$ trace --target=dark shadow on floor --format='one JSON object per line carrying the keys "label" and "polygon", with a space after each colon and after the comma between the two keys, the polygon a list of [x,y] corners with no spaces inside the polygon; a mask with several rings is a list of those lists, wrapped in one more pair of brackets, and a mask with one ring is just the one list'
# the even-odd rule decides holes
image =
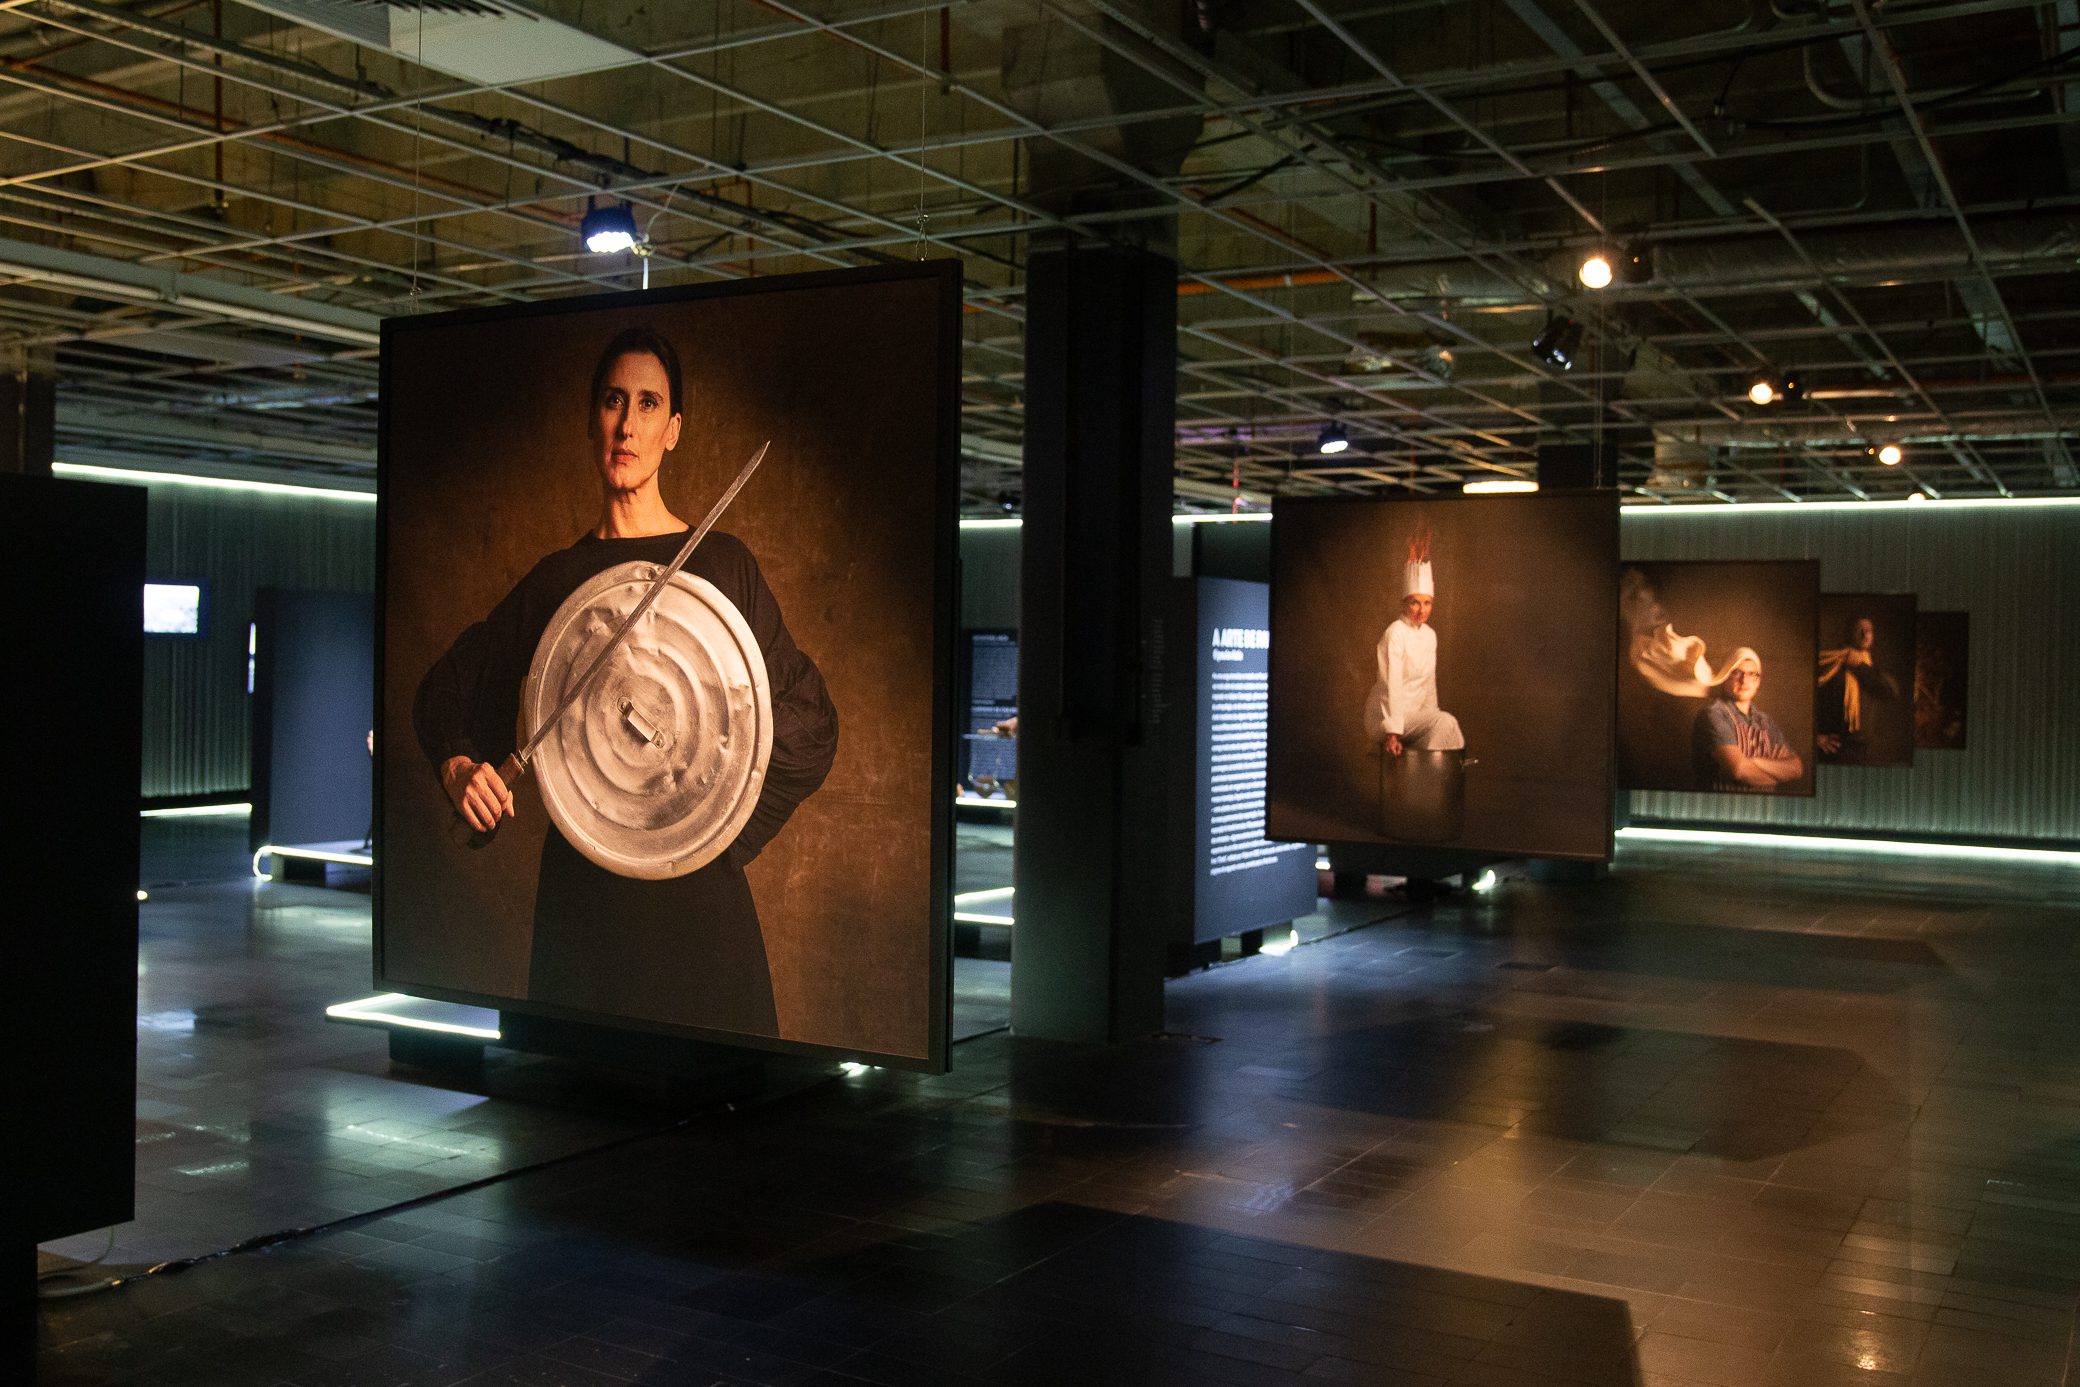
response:
{"label": "dark shadow on floor", "polygon": [[[1407,1119],[1472,1120],[1484,1111],[1524,1132],[1576,1140],[1749,1161],[1788,1154],[1809,1144],[1819,1127],[1835,1139],[1912,1116],[1905,1098],[1859,1056],[1847,1049],[1579,1022],[1555,1022],[1468,1009],[1394,1022],[1338,1036],[1337,1059],[1282,1086],[1283,1099]],[[1846,1112],[1837,1103],[1846,1094],[1856,1099]]]}
{"label": "dark shadow on floor", "polygon": [[[1520,1381],[1639,1387],[1634,1325],[1622,1301],[1047,1201],[938,1233],[858,1222],[800,1242],[805,1226],[681,1207],[562,1206],[544,1182],[534,1192],[539,1240],[515,1248],[452,1237],[437,1251],[418,1225],[393,1230],[422,1240],[380,1256],[382,1224],[364,1230],[356,1262],[331,1260],[324,1239],[280,1252],[232,1258],[173,1279],[45,1311],[69,1346],[44,1353],[45,1385],[144,1381],[169,1387],[277,1382],[306,1386],[627,1382],[910,1387],[1046,1387],[1074,1383],[1193,1387],[1211,1383]],[[247,1313],[227,1319],[223,1303],[235,1297]]]}

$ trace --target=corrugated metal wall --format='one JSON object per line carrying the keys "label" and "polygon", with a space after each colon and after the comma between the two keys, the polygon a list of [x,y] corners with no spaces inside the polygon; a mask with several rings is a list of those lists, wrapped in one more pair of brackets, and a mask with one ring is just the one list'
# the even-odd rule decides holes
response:
{"label": "corrugated metal wall", "polygon": [[250,784],[246,642],[257,588],[264,586],[317,590],[373,592],[376,558],[374,506],[363,502],[154,483],[150,488],[147,572],[152,580],[204,579],[209,585],[206,635],[200,640],[151,637],[146,642],[142,790],[146,799],[246,792]]}
{"label": "corrugated metal wall", "polygon": [[1972,839],[2080,840],[2080,506],[1959,508],[1892,503],[1806,513],[1702,507],[1676,513],[1627,511],[1620,530],[1626,559],[1818,559],[1824,591],[1913,591],[1924,609],[1971,613],[1968,747],[1961,751],[1918,751],[1912,770],[1822,766],[1815,798],[1807,800],[1639,792],[1631,797],[1635,816],[1689,822],[1875,831]]}

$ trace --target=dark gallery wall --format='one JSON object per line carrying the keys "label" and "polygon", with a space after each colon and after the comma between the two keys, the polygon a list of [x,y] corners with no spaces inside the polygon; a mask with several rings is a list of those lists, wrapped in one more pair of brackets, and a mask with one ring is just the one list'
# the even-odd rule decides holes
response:
{"label": "dark gallery wall", "polygon": [[[1818,559],[1824,591],[1915,592],[1922,610],[1970,613],[1969,731],[1964,750],[1918,750],[1913,768],[1821,767],[1815,797],[1796,799],[1639,792],[1630,797],[1635,821],[1895,834],[1964,840],[2080,843],[2080,577],[2080,506],[1875,504],[1799,512],[1734,507],[1627,508],[1621,513],[1620,542],[1623,559]],[[1227,525],[1199,559],[1231,574],[1268,560],[1270,525]]]}
{"label": "dark gallery wall", "polygon": [[963,630],[1014,629],[1019,625],[1019,584],[1022,529],[1016,524],[962,524],[958,538],[961,590],[960,625]]}
{"label": "dark gallery wall", "polygon": [[1684,508],[1680,513],[1627,511],[1620,531],[1625,559],[1817,559],[1823,591],[1915,593],[1923,611],[1964,611],[1970,618],[1968,746],[1961,750],[1918,750],[1911,769],[1822,766],[1812,799],[1637,792],[1631,799],[1634,820],[1872,832],[1976,840],[2080,842],[2080,717],[2074,716],[2080,683],[2080,506],[1964,506],[1885,503],[1804,513],[1731,507]]}
{"label": "dark gallery wall", "polygon": [[146,639],[141,794],[148,800],[247,794],[251,782],[249,770],[249,700],[246,690],[247,628],[253,617],[255,594],[261,586],[373,593],[375,568],[375,507],[367,502],[331,497],[225,490],[182,484],[153,484],[149,488],[147,571],[149,579],[207,582],[205,633],[200,639],[154,637]]}

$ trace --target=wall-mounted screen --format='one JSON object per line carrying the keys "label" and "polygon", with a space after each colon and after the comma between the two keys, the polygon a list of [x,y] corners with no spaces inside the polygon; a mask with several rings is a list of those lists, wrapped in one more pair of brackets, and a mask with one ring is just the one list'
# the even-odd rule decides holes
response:
{"label": "wall-mounted screen", "polygon": [[1915,744],[1918,749],[1963,750],[1967,745],[1970,613],[1964,612],[1921,612],[1916,613],[1916,658],[1913,685]]}
{"label": "wall-mounted screen", "polygon": [[1820,595],[1815,704],[1815,743],[1818,762],[1825,765],[1906,768],[1913,764],[1915,733],[1912,701],[1916,655],[1917,603],[1913,594],[1825,593]]}
{"label": "wall-mounted screen", "polygon": [[1444,846],[1517,855],[1601,860],[1608,856],[1617,549],[1617,498],[1609,492],[1387,501],[1280,501],[1272,527],[1268,836],[1286,840]]}
{"label": "wall-mounted screen", "polygon": [[1618,669],[1618,778],[1621,788],[1805,796],[1813,794],[1815,684],[1819,567],[1808,561],[1671,561],[1628,563],[1621,573],[1619,601],[1623,633]]}
{"label": "wall-mounted screen", "polygon": [[[754,281],[386,322],[383,352],[377,970],[381,987],[525,1012],[781,1049],[819,1048],[925,1069],[945,1065],[953,566],[960,274],[951,261]],[[765,457],[677,575],[668,564],[762,445]],[[469,847],[469,822],[496,824],[489,843]]]}
{"label": "wall-mounted screen", "polygon": [[173,582],[148,582],[143,585],[143,628],[146,634],[196,636],[202,635],[204,615],[204,586],[199,583]]}

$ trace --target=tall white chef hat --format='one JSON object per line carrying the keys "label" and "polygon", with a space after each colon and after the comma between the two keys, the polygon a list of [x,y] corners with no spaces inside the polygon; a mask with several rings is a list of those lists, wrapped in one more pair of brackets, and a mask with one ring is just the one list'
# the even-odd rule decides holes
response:
{"label": "tall white chef hat", "polygon": [[1408,547],[1408,560],[1404,567],[1403,596],[1425,595],[1434,597],[1436,592],[1432,567],[1429,561],[1431,536],[1427,530],[1410,539]]}

